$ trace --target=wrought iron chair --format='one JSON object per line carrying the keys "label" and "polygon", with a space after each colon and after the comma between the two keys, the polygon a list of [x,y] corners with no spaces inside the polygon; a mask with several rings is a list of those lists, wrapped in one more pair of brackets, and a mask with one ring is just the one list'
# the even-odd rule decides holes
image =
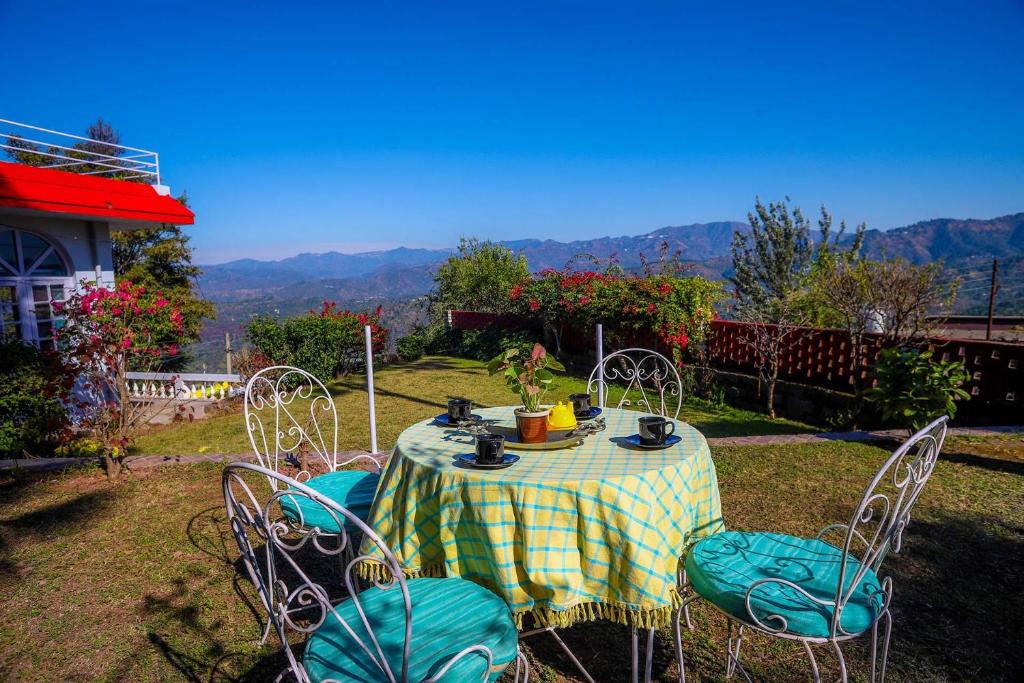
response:
{"label": "wrought iron chair", "polygon": [[[681,408],[682,386],[680,376],[672,362],[660,353],[640,348],[629,348],[612,353],[594,368],[588,380],[587,392],[598,396],[600,408],[605,408],[609,383],[625,385],[624,393],[615,407],[620,408],[634,405],[646,411],[677,419]],[[675,397],[675,407],[670,406],[670,397]]]}
{"label": "wrought iron chair", "polygon": [[[338,419],[335,405],[327,388],[315,377],[302,369],[286,366],[275,366],[262,370],[251,377],[245,389],[245,424],[251,444],[261,465],[277,473],[284,460],[301,469],[294,478],[329,498],[341,503],[361,520],[366,521],[375,494],[381,469],[379,462],[368,454],[355,454],[340,460],[337,448],[338,438]],[[325,513],[321,506],[309,504],[305,498],[284,499],[282,506],[287,514],[304,526],[317,527],[326,532],[339,533],[338,519]],[[302,455],[321,461],[328,472],[315,476],[303,468]],[[361,460],[370,462],[375,472],[340,468]],[[277,490],[279,481],[271,477],[269,481],[272,490]],[[355,530],[350,525],[347,530],[351,533]]]}
{"label": "wrought iron chair", "polygon": [[[301,683],[337,681],[437,682],[494,681],[516,660],[516,681],[522,672],[527,683],[529,674],[524,655],[519,652],[517,633],[509,608],[498,596],[471,582],[456,578],[405,578],[396,558],[387,546],[357,515],[308,486],[263,467],[237,462],[224,468],[222,483],[229,524],[241,552],[241,559],[284,649],[289,664],[278,680],[288,675]],[[324,582],[317,580],[317,559],[341,555],[354,539],[347,529],[353,528],[378,548],[385,562],[370,586],[356,591],[358,565],[368,556],[353,557],[345,567],[344,578],[349,598],[333,603]],[[319,529],[301,525],[284,509],[287,500],[301,498],[331,517],[340,533],[323,534]],[[277,483],[268,496],[258,496],[262,476]],[[289,630],[307,636],[302,652],[289,639]]]}
{"label": "wrought iron chair", "polygon": [[[888,552],[899,553],[911,511],[935,467],[946,434],[948,417],[939,418],[912,436],[891,455],[870,482],[849,523],[828,525],[813,539],[763,532],[723,532],[697,542],[686,556],[685,566],[689,581],[683,588],[695,591],[684,598],[684,605],[698,598],[705,598],[729,619],[726,674],[730,678],[738,669],[748,681],[752,680],[739,661],[744,629],[800,642],[809,657],[814,682],[821,680],[812,645],[830,644],[838,658],[841,682],[848,681],[847,667],[840,644],[871,632],[871,681],[884,681],[892,626],[892,579],[879,573]],[[678,612],[674,621],[676,650],[681,682],[685,677]],[[823,539],[834,533],[842,534],[842,543],[832,544]],[[734,621],[739,627],[734,638]]]}

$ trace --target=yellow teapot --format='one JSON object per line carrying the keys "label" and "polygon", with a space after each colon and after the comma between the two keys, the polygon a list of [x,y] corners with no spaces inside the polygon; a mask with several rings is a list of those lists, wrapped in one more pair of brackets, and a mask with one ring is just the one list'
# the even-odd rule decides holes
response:
{"label": "yellow teapot", "polygon": [[572,429],[578,426],[572,403],[563,404],[560,400],[555,407],[551,408],[548,418],[548,425],[549,429],[564,430]]}

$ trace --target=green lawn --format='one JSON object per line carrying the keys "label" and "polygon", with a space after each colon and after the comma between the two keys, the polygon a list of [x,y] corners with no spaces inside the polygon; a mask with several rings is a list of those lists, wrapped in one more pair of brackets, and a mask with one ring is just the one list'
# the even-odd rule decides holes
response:
{"label": "green lawn", "polygon": [[[95,469],[41,477],[0,476],[0,678],[7,680],[271,681],[283,665],[276,646],[258,648],[259,623],[239,595],[253,596],[248,581],[237,579],[232,563],[238,555],[225,523],[217,464],[148,469],[110,485]],[[1017,681],[1024,672],[1024,591],[1024,437],[951,440],[918,506],[901,555],[891,558],[896,626],[889,681]],[[810,534],[828,522],[846,520],[864,485],[889,452],[875,445],[833,442],[813,445],[713,448],[728,527]],[[595,623],[576,626],[565,637],[600,681],[628,680],[628,634],[622,627]],[[690,681],[722,681],[724,623],[707,606],[694,609],[696,630],[684,634]],[[744,644],[744,659],[758,680],[805,681],[810,677],[798,646],[755,637]],[[402,368],[387,370],[387,390],[421,412],[388,418],[391,437],[400,424],[437,410],[436,403],[415,398],[434,391],[445,395],[458,389],[443,383],[419,386],[415,393],[402,380]],[[537,681],[575,681],[573,668],[548,640],[532,638],[525,643]],[[668,633],[659,633],[656,680],[675,680]],[[855,649],[848,658],[854,681],[865,681],[864,649]],[[435,359],[467,377],[479,375],[474,367]],[[503,393],[480,390],[477,400],[503,401]],[[821,653],[828,680],[834,680],[834,660]]]}
{"label": "green lawn", "polygon": [[[509,405],[518,401],[498,377],[489,377],[480,362],[447,357],[427,357],[415,362],[391,365],[375,373],[379,449],[386,450],[392,446],[400,432],[414,422],[444,412],[449,398],[458,397],[470,398],[479,406]],[[236,411],[193,423],[181,423],[153,430],[139,439],[133,452],[137,454],[176,455],[218,453],[229,454],[246,453],[251,450],[241,416]],[[794,433],[811,430],[807,425],[782,419],[772,421],[760,414],[692,399],[684,404],[680,417],[709,437],[742,435]],[[354,375],[329,385],[334,395],[340,421],[339,449],[370,449],[365,375]],[[565,399],[569,394],[586,391],[586,379],[566,376],[559,378],[559,388],[550,395],[552,400]],[[621,396],[621,391],[612,390],[608,404],[613,405]]]}

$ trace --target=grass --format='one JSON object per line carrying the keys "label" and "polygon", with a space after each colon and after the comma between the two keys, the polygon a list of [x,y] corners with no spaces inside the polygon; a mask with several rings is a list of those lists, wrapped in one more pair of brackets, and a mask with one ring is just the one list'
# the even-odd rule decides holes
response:
{"label": "grass", "polygon": [[[270,681],[283,667],[277,646],[259,647],[260,622],[239,596],[253,597],[249,582],[235,578],[237,551],[225,525],[218,466],[211,464],[148,469],[111,484],[96,469],[36,477],[3,475],[0,484],[0,678],[11,680]],[[1024,437],[996,437],[984,439],[951,439],[906,534],[903,553],[888,560],[895,587],[896,627],[889,681],[1015,681],[1024,673],[1024,652],[1019,645],[1024,622]],[[768,529],[807,536],[827,523],[847,519],[862,489],[889,451],[876,445],[833,442],[765,447],[713,448],[727,525],[736,529]],[[594,622],[570,629],[565,637],[599,681],[628,680],[628,633],[622,627]],[[724,622],[710,608],[699,604],[694,611],[696,630],[684,633],[689,681],[723,681]],[[806,681],[809,673],[798,646],[755,637],[744,643],[744,660],[758,680]],[[571,665],[546,638],[525,641],[536,681],[576,681]],[[668,632],[658,634],[655,676],[660,681],[675,680]],[[407,397],[447,389],[445,384],[419,386],[414,394],[405,383],[403,402],[430,414],[438,406]],[[855,681],[865,680],[865,651],[854,647],[848,657]],[[835,679],[834,659],[821,652],[827,679]],[[392,392],[403,386],[397,368],[388,382]],[[502,401],[504,394],[479,392],[479,400]],[[389,418],[394,423],[413,421],[421,412]],[[474,367],[453,364],[452,369],[475,373]]]}
{"label": "grass", "polygon": [[[427,357],[414,362],[391,365],[375,373],[376,405],[379,448],[386,450],[392,447],[400,432],[414,422],[444,412],[449,397],[469,397],[479,406],[509,405],[518,401],[498,377],[489,377],[480,362],[447,357]],[[226,454],[246,453],[251,450],[243,422],[235,411],[193,423],[180,423],[154,429],[139,439],[133,452],[147,455]],[[771,421],[761,414],[692,399],[684,404],[680,417],[710,437],[759,434],[797,433],[812,430],[807,425],[782,419]],[[353,375],[329,385],[337,407],[340,425],[339,448],[345,450],[370,449],[365,375]],[[551,400],[565,400],[570,394],[586,391],[586,379],[566,376],[559,378],[559,388],[550,395]],[[612,390],[609,397],[609,405],[613,405],[621,395],[621,390]]]}

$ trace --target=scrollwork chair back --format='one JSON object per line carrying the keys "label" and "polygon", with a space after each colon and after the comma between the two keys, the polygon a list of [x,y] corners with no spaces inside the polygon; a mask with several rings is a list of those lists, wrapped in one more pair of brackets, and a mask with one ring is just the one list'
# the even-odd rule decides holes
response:
{"label": "scrollwork chair back", "polygon": [[[289,643],[288,632],[292,631],[309,636],[333,619],[373,668],[379,669],[384,679],[395,682],[407,680],[412,636],[412,603],[407,583],[397,559],[384,542],[353,513],[301,483],[263,467],[246,463],[233,463],[223,471],[223,489],[230,527],[240,549],[243,562],[288,658],[288,671],[302,683],[310,681],[302,660]],[[400,591],[405,618],[405,637],[400,670],[394,670],[365,611],[357,586],[356,567],[369,556],[359,555],[350,560],[344,568],[344,580],[357,620],[348,609],[348,620],[338,611],[339,604],[333,604],[324,585],[310,576],[308,555],[302,555],[303,565],[295,557],[306,548],[323,555],[339,556],[354,537],[344,531],[350,525],[380,552],[373,559],[383,565],[382,576],[373,582],[378,589]],[[342,533],[325,535],[295,524],[280,508],[280,500],[286,496],[304,497],[314,502],[335,518]],[[486,656],[490,670],[491,652],[486,646],[478,645],[463,650],[449,660],[430,680],[440,679],[457,660],[469,655]],[[276,480],[278,485],[262,503],[256,493],[260,476]]]}
{"label": "scrollwork chair back", "polygon": [[[682,385],[680,376],[672,362],[660,353],[640,348],[630,348],[615,352],[605,357],[601,363],[593,369],[588,381],[587,392],[607,399],[609,384],[624,385],[625,391],[615,407],[619,408],[634,405],[647,412],[678,419],[682,401]],[[675,407],[671,405],[673,396]]]}
{"label": "scrollwork chair back", "polygon": [[[943,415],[913,435],[888,458],[868,485],[849,523],[829,525],[818,534],[818,539],[823,541],[830,532],[844,532],[843,550],[831,627],[832,639],[852,636],[842,629],[840,619],[843,609],[852,596],[856,587],[869,569],[878,574],[889,552],[900,553],[903,534],[910,522],[912,510],[934,470],[946,436],[948,418]],[[887,614],[892,593],[891,577],[885,576],[881,581],[883,593],[882,612]],[[850,562],[850,558],[856,558],[856,564]]]}
{"label": "scrollwork chair back", "polygon": [[[261,466],[280,473],[282,461],[289,462],[299,469],[296,480],[303,481],[311,477],[311,472],[301,469],[300,455],[303,447],[330,472],[359,459],[368,460],[379,472],[380,464],[369,455],[359,454],[340,460],[338,456],[338,415],[332,396],[324,384],[313,375],[301,369],[288,366],[273,366],[262,370],[252,376],[246,384],[244,417],[248,437]],[[271,478],[270,485],[276,491],[277,481]]]}

